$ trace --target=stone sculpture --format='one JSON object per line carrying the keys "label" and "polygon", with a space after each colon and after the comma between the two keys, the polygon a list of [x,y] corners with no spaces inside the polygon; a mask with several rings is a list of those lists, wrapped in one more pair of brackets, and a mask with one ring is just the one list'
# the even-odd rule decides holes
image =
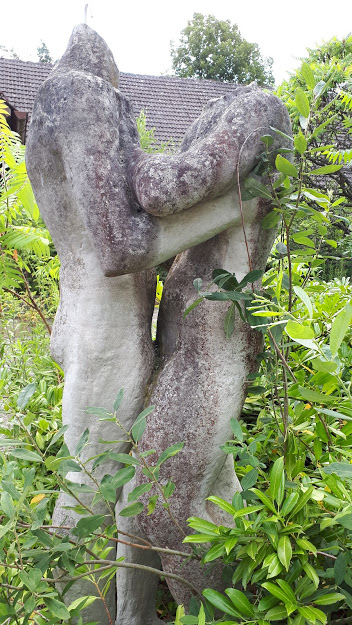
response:
{"label": "stone sculpture", "polygon": [[[185,449],[169,465],[177,488],[173,499],[174,513],[183,527],[188,516],[194,515],[218,519],[216,510],[206,507],[205,498],[214,493],[230,499],[238,486],[231,464],[218,449],[230,437],[229,418],[240,414],[245,394],[246,376],[253,370],[260,343],[257,333],[237,320],[234,337],[226,341],[222,327],[227,304],[206,302],[182,321],[183,310],[194,300],[193,279],[200,276],[208,284],[214,267],[224,267],[240,278],[249,271],[243,226],[246,231],[252,268],[264,268],[273,234],[260,228],[261,220],[270,207],[261,199],[243,202],[243,225],[236,178],[243,179],[255,166],[257,156],[263,151],[262,134],[272,134],[271,126],[290,133],[288,115],[278,99],[253,87],[238,88],[232,96],[210,102],[199,119],[190,127],[177,155],[142,153],[130,104],[118,90],[118,71],[111,53],[102,39],[85,24],[75,29],[64,55],[40,89],[33,112],[27,148],[27,168],[41,212],[50,231],[61,261],[61,298],[52,333],[52,355],[65,371],[63,421],[69,425],[65,441],[73,452],[84,429],[89,426],[91,442],[88,453],[90,457],[102,450],[99,439],[110,439],[110,424],[84,412],[87,406],[101,406],[111,410],[118,389],[124,387],[124,399],[120,411],[128,430],[141,410],[155,363],[150,331],[155,292],[154,265],[178,254],[166,283],[160,315],[162,362],[153,379],[152,402],[156,404],[142,444],[160,451],[175,442],[185,441]],[[153,592],[158,577],[120,569],[117,578],[117,625],[157,625]],[[120,528],[144,533],[160,546],[178,547],[182,539],[176,535],[160,507],[153,516],[118,522]],[[55,522],[75,525],[78,516],[62,507],[71,503],[68,495],[60,494],[55,513]],[[157,555],[134,549],[127,560],[159,567]],[[110,623],[98,600],[87,611],[87,620]],[[192,566],[181,571],[201,589],[201,572]],[[97,480],[121,467],[112,461],[96,471]],[[112,586],[106,601],[112,618],[115,616],[115,592]],[[163,569],[178,571],[179,561],[163,557]],[[174,596],[181,601],[189,599],[183,588],[170,584]],[[82,480],[82,474],[68,474],[70,481]],[[283,139],[274,134],[275,144],[278,148]],[[115,451],[129,451],[125,444]],[[88,593],[79,588],[75,596]]]}

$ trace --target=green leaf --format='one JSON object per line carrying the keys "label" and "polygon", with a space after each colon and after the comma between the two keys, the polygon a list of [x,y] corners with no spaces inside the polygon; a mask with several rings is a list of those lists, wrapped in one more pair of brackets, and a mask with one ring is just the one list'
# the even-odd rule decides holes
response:
{"label": "green leaf", "polygon": [[296,604],[297,602],[295,595],[292,589],[288,583],[284,580],[280,579],[276,579],[277,583],[285,593],[289,599],[292,604]]}
{"label": "green leaf", "polygon": [[254,197],[260,197],[266,199],[271,199],[272,195],[271,191],[259,180],[259,177],[251,175],[244,180],[244,185],[247,190]]}
{"label": "green leaf", "polygon": [[98,597],[91,596],[87,595],[89,596],[84,596],[80,597],[71,603],[68,607],[69,613],[77,608],[81,610],[87,607],[93,603]]}
{"label": "green leaf", "polygon": [[160,456],[156,464],[157,468],[159,466],[170,458],[174,456],[180,452],[183,448],[184,447],[184,443],[182,441],[181,443],[177,443],[164,450]]}
{"label": "green leaf", "polygon": [[230,504],[221,498],[215,496],[211,496],[206,499],[210,501],[216,505],[221,509],[230,514],[233,515],[236,513],[236,509]]}
{"label": "green leaf", "polygon": [[230,421],[231,429],[235,438],[241,442],[243,441],[243,434],[241,426],[237,419],[231,417]]}
{"label": "green leaf", "polygon": [[19,576],[23,584],[32,592],[36,592],[38,586],[40,582],[42,577],[42,573],[40,569],[36,568],[28,568],[28,572],[24,571],[19,572]]}
{"label": "green leaf", "polygon": [[197,625],[205,625],[205,613],[203,604],[201,604],[198,617],[198,621]]}
{"label": "green leaf", "polygon": [[273,137],[270,135],[264,135],[261,137],[261,141],[267,146],[265,147],[270,147],[273,143]]}
{"label": "green leaf", "polygon": [[336,402],[336,397],[331,396],[299,386],[298,389],[300,394],[302,398],[310,402],[314,402],[322,404],[327,404]]}
{"label": "green leaf", "polygon": [[0,505],[1,509],[10,520],[14,519],[15,513],[15,508],[13,504],[13,500],[8,492],[3,492],[1,495],[1,500]]}
{"label": "green leaf", "polygon": [[247,473],[245,474],[241,481],[241,488],[245,491],[249,489],[255,485],[257,481],[258,477],[258,473],[257,469],[252,469]]}
{"label": "green leaf", "polygon": [[194,534],[187,536],[183,539],[183,543],[200,543],[213,542],[219,540],[220,536],[219,535],[212,532],[211,534]]}
{"label": "green leaf", "polygon": [[327,616],[321,611],[316,608],[314,608],[310,606],[299,606],[298,609],[299,613],[307,620],[312,623],[315,624],[317,619],[318,620],[324,624],[327,622]]}
{"label": "green leaf", "polygon": [[194,309],[203,301],[203,297],[201,297],[196,300],[185,310],[183,314],[183,318],[184,318]]}
{"label": "green leaf", "polygon": [[202,593],[205,598],[216,608],[229,615],[235,617],[241,617],[241,613],[235,608],[230,600],[222,595],[218,592],[214,590],[210,589],[205,589]]}
{"label": "green leaf", "polygon": [[292,556],[292,549],[290,540],[288,536],[284,535],[279,538],[278,547],[277,549],[278,557],[280,561],[286,569],[288,572],[288,570]]}
{"label": "green leaf", "polygon": [[327,361],[323,360],[319,358],[316,358],[311,361],[312,366],[315,370],[323,372],[332,373],[336,370],[337,366],[337,362]]}
{"label": "green leaf", "polygon": [[218,528],[215,524],[200,518],[196,517],[190,517],[187,521],[188,525],[193,529],[199,532],[204,533],[208,533],[214,535],[219,535]]}
{"label": "green leaf", "polygon": [[102,495],[105,500],[114,503],[116,503],[116,487],[115,489],[112,483],[112,476],[110,475],[105,475],[102,479],[100,484],[99,489]]}
{"label": "green leaf", "polygon": [[300,73],[307,85],[309,89],[310,89],[314,90],[315,86],[315,81],[314,74],[310,66],[307,62],[303,62],[300,71]]}
{"label": "green leaf", "polygon": [[277,226],[280,219],[281,215],[278,211],[271,211],[262,219],[261,226],[264,229],[271,229],[276,227]]}
{"label": "green leaf", "polygon": [[314,90],[314,94],[315,98],[317,98],[322,94],[325,89],[327,83],[325,81],[321,80],[315,85]]}
{"label": "green leaf", "polygon": [[352,514],[345,514],[337,517],[336,520],[338,523],[347,529],[352,530]]}
{"label": "green leaf", "polygon": [[290,518],[291,517],[295,516],[306,504],[311,497],[312,494],[314,490],[312,486],[308,488],[306,492],[302,493],[302,491],[299,495],[299,500],[290,514]]}
{"label": "green leaf", "polygon": [[330,347],[331,353],[333,357],[337,354],[339,348],[344,338],[351,323],[352,317],[352,305],[349,303],[347,303],[343,310],[338,314],[334,320],[331,328],[330,339]]}
{"label": "green leaf", "polygon": [[308,311],[310,319],[311,318],[313,317],[313,308],[312,303],[308,295],[302,288],[298,286],[294,286],[293,289],[298,298],[304,303]]}
{"label": "green leaf", "polygon": [[261,585],[267,590],[275,597],[282,601],[284,603],[291,603],[290,595],[287,595],[285,591],[281,588],[275,584],[271,582],[265,582]]}
{"label": "green leaf", "polygon": [[153,513],[155,509],[157,501],[158,501],[158,496],[157,494],[150,497],[148,503],[148,512],[147,514],[149,515]]}
{"label": "green leaf", "polygon": [[113,453],[109,453],[109,458],[116,461],[117,462],[129,465],[140,465],[141,463],[139,459],[131,455],[123,453],[117,453],[111,452]]}
{"label": "green leaf", "polygon": [[265,619],[269,621],[277,621],[287,619],[287,612],[286,607],[278,605],[280,606],[276,606],[268,611],[265,615]]}
{"label": "green leaf", "polygon": [[[315,245],[313,241],[306,236],[305,236],[300,233],[296,233],[298,234],[293,234],[291,237],[294,241],[300,245],[302,245],[306,246],[310,248],[309,253],[311,253],[311,249],[315,249]],[[296,251],[294,252],[298,252],[298,250],[294,250]],[[305,250],[305,253],[307,253],[307,250]],[[299,251],[303,251],[301,250],[299,250]]]}
{"label": "green leaf", "polygon": [[25,408],[36,389],[36,383],[31,383],[26,386],[20,393],[17,400],[17,405],[20,410],[22,410]]}
{"label": "green leaf", "polygon": [[224,325],[225,337],[228,339],[230,339],[232,335],[234,330],[235,314],[235,304],[236,303],[232,302],[226,313],[224,321]]}
{"label": "green leaf", "polygon": [[264,505],[251,505],[239,510],[235,512],[234,519],[235,519],[248,515],[263,509]]}
{"label": "green leaf", "polygon": [[146,417],[154,410],[155,406],[150,406],[141,412],[138,416],[133,426],[131,431],[134,441],[138,442],[142,437],[146,427]]}
{"label": "green leaf", "polygon": [[313,339],[315,335],[313,330],[310,326],[306,326],[296,322],[289,320],[286,325],[285,330],[289,337],[295,340],[302,340],[302,339],[306,340]]}
{"label": "green leaf", "polygon": [[294,507],[297,503],[299,499],[299,493],[297,492],[293,492],[286,498],[281,509],[281,514],[283,517],[289,514]]}
{"label": "green leaf", "polygon": [[75,454],[76,456],[80,456],[79,455],[86,444],[87,444],[89,436],[89,430],[87,427],[82,434],[78,442],[76,447]]}
{"label": "green leaf", "polygon": [[60,619],[64,619],[65,620],[70,618],[70,613],[65,605],[57,600],[53,598],[47,597],[43,597],[42,599],[45,604],[49,609],[53,615]]}
{"label": "green leaf", "polygon": [[19,449],[14,449],[9,453],[16,458],[33,462],[43,462],[42,458],[36,453],[26,449],[22,448],[17,448]]}
{"label": "green leaf", "polygon": [[133,489],[128,495],[128,502],[132,502],[136,500],[142,495],[150,491],[154,484],[150,483],[146,483],[138,486]]}
{"label": "green leaf", "polygon": [[319,585],[319,578],[312,565],[308,563],[303,564],[303,568],[307,576],[313,583],[315,587],[315,589],[317,589]]}
{"label": "green leaf", "polygon": [[330,174],[340,170],[342,167],[342,165],[325,165],[327,166],[320,167],[309,172],[308,171],[308,175],[321,175]]}
{"label": "green leaf", "polygon": [[338,602],[344,600],[344,596],[340,593],[335,592],[333,593],[329,593],[322,596],[316,599],[314,599],[314,603],[318,604],[319,605],[330,605]]}
{"label": "green leaf", "polygon": [[126,507],[122,510],[120,511],[119,515],[124,517],[128,517],[135,516],[141,513],[144,509],[144,505],[140,502],[136,502]]}
{"label": "green leaf", "polygon": [[327,465],[324,465],[321,467],[325,474],[331,474],[335,473],[339,477],[343,479],[346,478],[352,478],[352,465],[348,463],[344,462],[345,463],[339,462],[334,462]]}
{"label": "green leaf", "polygon": [[298,87],[296,90],[295,95],[295,104],[300,113],[304,118],[308,118],[309,117],[310,109],[309,101],[305,93],[302,88]]}
{"label": "green leaf", "polygon": [[279,154],[278,154],[275,161],[275,165],[277,170],[287,176],[298,178],[298,172],[296,167],[288,160]]}
{"label": "green leaf", "polygon": [[306,151],[307,147],[307,142],[304,136],[300,130],[300,133],[294,137],[294,145],[297,151],[302,155]]}
{"label": "green leaf", "polygon": [[69,427],[69,425],[64,425],[56,432],[50,441],[51,442],[47,445],[46,450],[50,448],[49,447],[56,443],[63,435],[67,430]]}
{"label": "green leaf", "polygon": [[284,458],[280,456],[273,465],[270,476],[270,493],[272,498],[276,500],[279,505],[282,500],[284,489]]}
{"label": "green leaf", "polygon": [[345,580],[349,558],[349,554],[344,552],[340,552],[337,557],[334,564],[334,571],[335,581],[338,586]]}
{"label": "green leaf", "polygon": [[[188,615],[184,616],[183,616],[179,619],[179,623],[180,623],[183,625],[198,625],[198,618],[194,616]],[[175,621],[175,625],[178,625],[176,619]],[[178,608],[180,607],[182,606],[178,606]]]}
{"label": "green leaf", "polygon": [[246,286],[248,284],[252,284],[258,280],[263,277],[264,271],[262,270],[253,270],[246,274],[238,284],[238,288],[242,288]]}
{"label": "green leaf", "polygon": [[224,591],[228,596],[236,609],[245,617],[250,617],[254,616],[254,609],[247,598],[244,593],[238,590],[231,588],[229,588]]}
{"label": "green leaf", "polygon": [[296,541],[298,547],[302,549],[307,551],[311,551],[315,556],[317,551],[317,550],[315,546],[309,541],[305,539],[301,539],[297,538]]}
{"label": "green leaf", "polygon": [[116,472],[116,473],[112,478],[112,483],[115,489],[119,488],[125,484],[131,481],[135,474],[135,467],[131,466],[126,466],[128,467],[123,468]]}
{"label": "green leaf", "polygon": [[274,504],[265,493],[261,492],[260,490],[255,488],[251,488],[250,490],[257,495],[257,496],[264,504],[264,505],[276,515],[277,511],[274,505]]}
{"label": "green leaf", "polygon": [[125,389],[121,388],[118,393],[113,405],[113,409],[115,413],[117,412],[122,402],[124,395],[124,390]]}
{"label": "green leaf", "polygon": [[76,535],[77,537],[82,538],[87,536],[91,534],[100,527],[101,527],[105,519],[104,515],[90,515],[92,516],[82,518],[77,522],[76,527],[72,530],[72,534]]}
{"label": "green leaf", "polygon": [[204,563],[212,562],[213,561],[218,558],[219,558],[224,555],[225,551],[225,547],[224,544],[215,544],[207,553],[204,557]]}

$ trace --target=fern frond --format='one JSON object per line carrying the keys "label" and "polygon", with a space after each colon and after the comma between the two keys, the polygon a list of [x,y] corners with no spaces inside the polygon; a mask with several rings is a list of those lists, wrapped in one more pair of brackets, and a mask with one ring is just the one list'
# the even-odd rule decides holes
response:
{"label": "fern frond", "polygon": [[2,252],[0,255],[0,291],[6,288],[16,289],[20,287],[23,282],[23,277],[19,268],[16,262],[12,256]]}
{"label": "fern frond", "polygon": [[352,119],[348,117],[345,117],[342,122],[344,128],[350,133],[352,132]]}
{"label": "fern frond", "polygon": [[340,150],[330,150],[326,150],[321,153],[327,157],[329,161],[335,164],[336,163],[345,165],[349,165],[352,161],[352,149]]}
{"label": "fern frond", "polygon": [[346,107],[350,110],[352,110],[352,93],[341,90],[340,94],[339,94],[342,99],[342,103],[346,105]]}
{"label": "fern frond", "polygon": [[1,238],[1,242],[2,246],[8,249],[16,249],[31,252],[40,257],[46,256],[50,256],[50,248],[49,250],[50,241],[47,230],[28,226],[11,225],[6,232]]}

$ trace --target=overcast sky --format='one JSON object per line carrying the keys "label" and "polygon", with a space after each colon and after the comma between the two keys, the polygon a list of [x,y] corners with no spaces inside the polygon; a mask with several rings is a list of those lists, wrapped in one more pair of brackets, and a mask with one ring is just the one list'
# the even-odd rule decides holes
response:
{"label": "overcast sky", "polygon": [[[352,28],[352,0],[338,0],[335,4],[326,0],[295,0],[289,3],[282,0],[177,0],[173,2],[162,0],[91,0],[88,4],[87,23],[101,34],[110,47],[120,70],[126,72],[155,75],[171,73],[170,40],[177,42],[180,33],[195,12],[214,15],[219,19],[227,19],[237,24],[243,37],[249,41],[258,43],[263,55],[274,57],[274,73],[277,83],[288,76],[288,71],[292,71],[298,64],[297,57],[303,56],[307,47],[315,47],[332,36],[345,37]],[[14,48],[24,60],[37,60],[36,49],[42,40],[46,43],[53,57],[58,58],[63,53],[73,27],[84,20],[84,7],[86,2],[82,0],[17,0],[13,5],[7,0],[0,23],[0,45]]]}

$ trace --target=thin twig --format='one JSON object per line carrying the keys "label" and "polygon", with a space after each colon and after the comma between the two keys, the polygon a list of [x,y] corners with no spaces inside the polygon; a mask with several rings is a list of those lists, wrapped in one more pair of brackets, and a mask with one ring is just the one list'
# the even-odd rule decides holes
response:
{"label": "thin twig", "polygon": [[49,335],[51,335],[51,328],[41,310],[32,296],[28,282],[23,271],[21,270],[20,270],[22,275],[27,293],[33,307],[39,315],[48,331]]}
{"label": "thin twig", "polygon": [[189,557],[193,557],[194,554],[190,553],[173,550],[166,548],[135,544],[130,542],[124,541],[120,539],[116,538],[110,538],[111,541],[123,544],[128,546],[146,550],[150,550],[163,553],[189,558]]}
{"label": "thin twig", "polygon": [[170,573],[144,565],[105,560],[96,560],[98,561],[91,560],[84,564],[105,563],[104,566],[98,568],[93,571],[86,572],[74,577],[62,577],[57,579],[51,578],[42,578],[42,581],[45,581],[49,583],[66,582],[75,581],[93,573],[94,574],[113,567],[140,570],[163,577],[178,581],[193,591],[196,595],[200,596],[199,591],[187,580],[180,576],[172,573]]}
{"label": "thin twig", "polygon": [[316,553],[319,554],[320,554],[332,559],[337,560],[337,557],[331,554],[329,554],[325,552],[317,550]]}
{"label": "thin twig", "polygon": [[299,383],[284,357],[279,348],[271,332],[270,328],[266,328],[269,336],[273,343],[275,350],[276,351],[278,356],[282,362],[285,368],[290,374],[295,383]]}
{"label": "thin twig", "polygon": [[95,587],[98,593],[100,598],[103,603],[109,621],[109,625],[113,625],[111,615],[104,597],[100,589],[98,584],[95,580],[94,578],[91,580]]}

